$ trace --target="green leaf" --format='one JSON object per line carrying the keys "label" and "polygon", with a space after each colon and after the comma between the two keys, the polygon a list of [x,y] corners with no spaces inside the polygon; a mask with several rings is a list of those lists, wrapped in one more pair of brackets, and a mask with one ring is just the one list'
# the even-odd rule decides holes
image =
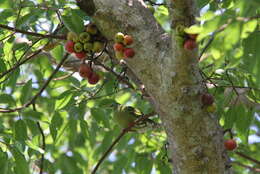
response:
{"label": "green leaf", "polygon": [[58,132],[56,127],[55,126],[51,124],[49,128],[50,129],[50,133],[53,140],[55,143],[55,141],[57,137]]}
{"label": "green leaf", "polygon": [[25,141],[27,138],[27,127],[24,121],[20,119],[19,120],[15,122],[14,129],[14,136],[16,140],[21,141]]}
{"label": "green leaf", "polygon": [[236,120],[237,116],[235,108],[230,108],[224,115],[224,121],[225,119],[224,123],[224,127],[227,128],[232,128],[232,127],[234,124]]}
{"label": "green leaf", "polygon": [[3,60],[1,58],[0,60],[0,74],[6,71],[6,66]]}
{"label": "green leaf", "polygon": [[26,124],[28,128],[34,137],[35,136],[40,134],[40,133],[39,129],[37,125],[36,121],[34,121],[30,119],[25,119]]}
{"label": "green leaf", "polygon": [[200,21],[205,21],[213,19],[216,15],[213,11],[207,11],[207,12],[202,15],[202,16],[198,18]]}
{"label": "green leaf", "polygon": [[22,113],[23,117],[27,119],[36,120],[40,120],[43,115],[41,112],[34,111],[32,110],[28,110],[30,111],[26,111]]}
{"label": "green leaf", "polygon": [[199,33],[203,30],[202,29],[201,27],[197,25],[194,25],[190,27],[185,29],[185,32],[187,33],[194,34]]}
{"label": "green leaf", "polygon": [[8,166],[9,168],[8,162],[9,164],[8,157],[7,153],[3,152],[0,148],[0,173],[3,174],[9,174],[7,173],[8,171]]}
{"label": "green leaf", "polygon": [[242,27],[241,23],[237,22],[235,22],[229,25],[228,26],[224,31],[225,32],[224,45],[223,45],[227,50],[232,49],[235,44],[239,41],[241,32],[241,27]]}
{"label": "green leaf", "polygon": [[1,98],[0,103],[6,104],[6,103],[10,105],[15,105],[16,102],[15,101],[11,95],[5,94],[0,94],[0,100]]}
{"label": "green leaf", "polygon": [[12,61],[13,55],[12,49],[13,45],[12,43],[8,42],[6,42],[3,46],[4,55],[4,59],[7,61]]}
{"label": "green leaf", "polygon": [[84,31],[84,25],[83,21],[76,13],[72,12],[70,13],[69,13],[65,15],[61,16],[61,18],[63,22],[66,27],[67,28],[71,31],[76,33],[79,34]]}
{"label": "green leaf", "polygon": [[18,78],[20,74],[20,69],[18,68],[12,72],[10,76],[8,81],[8,85],[14,90],[16,87],[16,83]]}
{"label": "green leaf", "polygon": [[159,173],[162,174],[171,174],[172,172],[169,166],[170,165],[166,165],[168,164],[161,161],[159,161],[157,165],[159,165],[157,167],[157,171],[161,172]]}
{"label": "green leaf", "polygon": [[29,80],[23,87],[21,91],[21,95],[20,100],[22,104],[24,104],[28,102],[30,97],[32,96],[32,80]]}
{"label": "green leaf", "polygon": [[139,174],[144,174],[151,173],[152,167],[153,167],[153,163],[151,159],[149,159],[149,154],[144,153],[142,154],[138,154],[136,157],[136,168]]}
{"label": "green leaf", "polygon": [[70,92],[72,91],[67,90],[69,91],[66,91],[59,96],[55,103],[55,109],[58,110],[62,109],[63,108],[71,101],[73,95],[74,94]]}
{"label": "green leaf", "polygon": [[63,118],[61,116],[58,112],[55,112],[53,118],[52,116],[51,125],[52,123],[55,127],[60,128],[61,127],[63,122]]}
{"label": "green leaf", "polygon": [[10,150],[15,160],[15,173],[20,174],[30,174],[28,165],[27,161],[26,161],[24,156],[15,148],[10,148]]}
{"label": "green leaf", "polygon": [[0,0],[0,9],[4,9],[13,8],[13,5],[16,3],[12,0]]}
{"label": "green leaf", "polygon": [[80,120],[80,125],[81,131],[83,134],[85,138],[89,138],[90,134],[89,132],[89,128],[87,122],[84,120]]}
{"label": "green leaf", "polygon": [[198,0],[197,3],[199,9],[203,8],[203,7],[209,3],[209,0]]}
{"label": "green leaf", "polygon": [[236,122],[236,128],[242,133],[247,133],[248,129],[249,130],[251,123],[252,119],[253,121],[254,114],[253,110],[248,110],[244,107],[242,106],[238,107],[240,108],[237,113],[237,116],[238,114],[235,124]]}
{"label": "green leaf", "polygon": [[28,146],[29,147],[32,149],[33,149],[43,154],[44,152],[44,150],[36,145],[32,143],[32,142],[27,140],[26,143]]}
{"label": "green leaf", "polygon": [[243,24],[243,30],[242,28],[241,38],[246,38],[256,29],[258,22],[257,24],[257,20],[251,20]]}
{"label": "green leaf", "polygon": [[55,112],[54,116],[52,118],[50,126],[50,132],[53,139],[55,142],[57,135],[58,129],[61,128],[63,121],[63,120],[59,113],[57,112]]}
{"label": "green leaf", "polygon": [[57,161],[56,165],[60,167],[59,168],[63,171],[65,171],[61,173],[68,174],[83,174],[83,173],[82,169],[78,167],[77,162],[73,157],[70,157],[64,154],[62,154]]}
{"label": "green leaf", "polygon": [[57,46],[53,49],[51,51],[52,56],[58,61],[60,61],[63,57],[64,52],[64,48],[63,47],[65,46],[59,45]]}
{"label": "green leaf", "polygon": [[242,57],[243,63],[244,61],[244,65],[243,67],[249,71],[255,78],[255,83],[259,88],[260,86],[260,61],[259,57],[260,53],[260,49],[257,49],[257,46],[260,45],[260,33],[258,32],[253,32],[248,38],[243,41],[244,54]]}
{"label": "green leaf", "polygon": [[96,120],[98,124],[102,124],[104,126],[108,128],[110,127],[108,120],[108,116],[104,110],[100,108],[92,108],[91,110],[91,114],[95,120]]}

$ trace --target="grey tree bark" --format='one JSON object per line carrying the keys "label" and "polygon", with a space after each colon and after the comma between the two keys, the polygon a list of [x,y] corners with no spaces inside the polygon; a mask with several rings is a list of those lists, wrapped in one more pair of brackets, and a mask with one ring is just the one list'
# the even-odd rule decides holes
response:
{"label": "grey tree bark", "polygon": [[226,167],[228,160],[223,144],[223,133],[214,115],[206,112],[200,101],[201,94],[206,92],[206,88],[203,85],[198,66],[198,50],[190,51],[184,50],[174,33],[176,26],[180,25],[189,26],[194,23],[195,9],[194,0],[172,0],[167,2],[172,23],[172,34],[166,34],[159,24],[157,23],[152,14],[145,6],[141,0],[82,0],[77,2],[82,10],[92,17],[104,36],[110,40],[110,44],[112,44],[114,35],[118,32],[130,34],[134,39],[134,43],[133,47],[136,53],[135,58],[126,60],[128,65],[138,78],[142,81],[153,100],[156,110],[159,114],[164,126],[170,146],[173,169],[173,173],[178,174],[217,174],[230,173]]}

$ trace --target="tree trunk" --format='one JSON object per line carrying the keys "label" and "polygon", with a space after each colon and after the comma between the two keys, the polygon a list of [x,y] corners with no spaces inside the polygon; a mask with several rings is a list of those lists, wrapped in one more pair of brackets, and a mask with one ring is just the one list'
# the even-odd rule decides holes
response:
{"label": "tree trunk", "polygon": [[[103,34],[112,42],[108,43],[112,46],[114,35],[118,32],[130,34],[134,39],[133,47],[136,53],[134,58],[126,60],[128,65],[145,86],[154,103],[156,110],[159,114],[164,126],[170,146],[170,151],[173,162],[174,173],[179,174],[218,174],[229,173],[226,167],[228,160],[223,144],[223,133],[215,116],[206,112],[200,101],[201,94],[205,93],[206,89],[203,85],[198,66],[198,50],[190,51],[184,50],[174,33],[170,34],[166,34],[156,21],[151,13],[140,0],[82,0],[78,4],[82,10],[93,17],[94,21]],[[172,25],[172,31],[175,31],[175,27],[179,25],[189,26],[193,24],[195,13],[193,0],[175,0],[168,4]]]}

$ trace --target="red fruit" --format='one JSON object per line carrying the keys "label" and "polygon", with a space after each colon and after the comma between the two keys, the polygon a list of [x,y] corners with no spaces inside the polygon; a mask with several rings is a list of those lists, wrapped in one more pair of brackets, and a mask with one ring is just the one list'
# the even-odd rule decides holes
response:
{"label": "red fruit", "polygon": [[114,50],[117,51],[123,51],[124,49],[124,45],[120,43],[115,43],[113,46]]}
{"label": "red fruit", "polygon": [[87,78],[90,78],[92,76],[93,72],[90,66],[86,64],[81,64],[79,68],[79,73],[81,77],[89,79]]}
{"label": "red fruit", "polygon": [[199,34],[189,34],[189,38],[195,40],[196,40],[196,39],[198,35]]}
{"label": "red fruit", "polygon": [[214,98],[211,94],[205,93],[206,94],[202,94],[201,99],[202,104],[208,106],[213,104],[214,102]]}
{"label": "red fruit", "polygon": [[189,40],[186,40],[184,44],[184,48],[188,50],[192,50],[197,47],[197,45],[195,41],[191,39],[187,39]]}
{"label": "red fruit", "polygon": [[89,84],[93,84],[93,85],[97,83],[98,83],[98,82],[100,78],[98,74],[93,72],[92,74],[88,79]]}
{"label": "red fruit", "polygon": [[76,57],[80,59],[82,59],[86,57],[86,53],[84,52],[78,52],[80,53],[75,53]]}
{"label": "red fruit", "polygon": [[126,58],[130,58],[134,56],[135,54],[134,50],[131,48],[126,48],[124,51],[124,55]]}
{"label": "red fruit", "polygon": [[124,38],[124,43],[125,45],[129,45],[133,43],[133,38],[129,35],[125,35]]}
{"label": "red fruit", "polygon": [[237,146],[237,144],[235,140],[231,139],[227,140],[224,142],[225,149],[226,148],[228,150],[234,150]]}
{"label": "red fruit", "polygon": [[74,51],[74,42],[70,40],[66,42],[65,47],[66,51],[70,53],[73,53]]}

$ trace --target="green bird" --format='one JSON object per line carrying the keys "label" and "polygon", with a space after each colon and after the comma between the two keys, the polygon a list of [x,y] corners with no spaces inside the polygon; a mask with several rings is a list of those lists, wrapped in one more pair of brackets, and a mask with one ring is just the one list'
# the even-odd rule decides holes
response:
{"label": "green bird", "polygon": [[125,128],[129,127],[130,124],[134,122],[137,118],[136,114],[134,112],[134,108],[133,108],[129,106],[127,106],[121,105],[117,103],[113,103],[112,105],[115,110],[114,111],[113,119],[117,125],[118,124],[121,128]]}
{"label": "green bird", "polygon": [[[115,103],[112,104],[112,106],[115,110],[114,111],[113,119],[117,125],[118,124],[122,129],[129,127],[135,121],[143,115],[140,111],[130,106],[127,106],[121,105],[115,102]],[[154,125],[158,125],[159,124],[150,119],[146,119],[142,121],[134,126],[133,131],[138,129],[139,130],[143,128],[147,127],[152,124],[154,128]]]}

